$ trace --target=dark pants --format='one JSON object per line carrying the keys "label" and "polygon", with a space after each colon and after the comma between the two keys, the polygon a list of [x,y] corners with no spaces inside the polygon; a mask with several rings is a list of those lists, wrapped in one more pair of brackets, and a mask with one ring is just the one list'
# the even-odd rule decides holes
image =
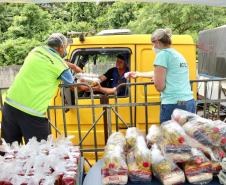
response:
{"label": "dark pants", "polygon": [[29,139],[35,136],[36,137],[38,141],[40,141],[45,138],[45,141],[50,133],[50,130],[48,120],[47,118],[44,118],[30,115],[13,107],[6,103],[4,103],[2,114],[1,134],[2,138],[4,138],[7,143],[11,143],[15,141],[17,141],[22,144],[22,137],[24,137],[26,144],[29,140]]}
{"label": "dark pants", "polygon": [[160,117],[160,123],[162,123],[166,121],[171,120],[171,116],[174,110],[174,109],[178,108],[179,109],[185,110],[189,112],[196,113],[196,107],[194,99],[192,99],[192,100],[180,102],[177,104],[161,104]]}

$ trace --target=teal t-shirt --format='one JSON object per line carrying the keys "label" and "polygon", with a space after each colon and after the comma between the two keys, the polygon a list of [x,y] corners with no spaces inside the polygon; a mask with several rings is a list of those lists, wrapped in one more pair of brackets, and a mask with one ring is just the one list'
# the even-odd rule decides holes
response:
{"label": "teal t-shirt", "polygon": [[189,78],[189,70],[188,65],[184,57],[178,52],[175,49],[171,48],[166,48],[168,49],[163,49],[158,53],[154,62],[155,67],[156,66],[161,66],[165,68],[166,68],[166,75],[165,88],[161,93],[161,103],[164,104],[175,104],[179,101],[187,101],[193,99]]}

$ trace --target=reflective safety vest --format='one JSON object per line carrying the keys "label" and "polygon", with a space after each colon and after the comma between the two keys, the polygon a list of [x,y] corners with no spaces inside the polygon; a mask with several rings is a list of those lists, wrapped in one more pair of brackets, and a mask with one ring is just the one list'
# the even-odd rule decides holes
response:
{"label": "reflective safety vest", "polygon": [[68,67],[66,63],[57,52],[46,46],[41,46],[35,48],[29,53],[24,62],[24,63],[7,93],[6,99],[5,101],[10,105],[22,111],[35,116],[41,117],[45,117],[48,106],[57,89],[60,82],[60,76]]}

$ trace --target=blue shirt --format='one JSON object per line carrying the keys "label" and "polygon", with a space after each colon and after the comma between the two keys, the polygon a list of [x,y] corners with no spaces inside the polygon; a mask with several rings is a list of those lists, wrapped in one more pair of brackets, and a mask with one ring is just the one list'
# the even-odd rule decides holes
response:
{"label": "blue shirt", "polygon": [[74,83],[74,79],[72,74],[70,70],[69,69],[65,70],[61,75],[60,78],[64,83],[66,85],[70,85]]}
{"label": "blue shirt", "polygon": [[179,101],[187,101],[193,99],[189,78],[189,74],[188,65],[184,57],[178,52],[175,49],[169,48],[165,49],[163,49],[158,53],[154,62],[155,67],[156,66],[161,66],[165,68],[166,68],[166,73],[165,88],[161,93],[161,103],[164,104],[175,104]]}
{"label": "blue shirt", "polygon": [[[124,73],[128,72],[129,71],[128,66],[125,71],[120,77],[120,75],[117,68],[115,67],[112,68],[110,68],[104,75],[107,79],[101,84],[104,88],[105,87],[111,88],[116,87],[121,84],[127,82],[127,80],[124,76]],[[117,94],[119,96],[124,96],[128,94],[126,86],[122,86],[118,89]]]}

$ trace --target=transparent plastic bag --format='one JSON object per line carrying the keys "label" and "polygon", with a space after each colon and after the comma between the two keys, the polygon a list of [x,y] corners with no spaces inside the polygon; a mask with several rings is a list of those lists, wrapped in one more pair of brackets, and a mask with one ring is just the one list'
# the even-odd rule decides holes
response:
{"label": "transparent plastic bag", "polygon": [[91,86],[94,86],[98,84],[99,83],[100,83],[99,75],[98,74],[88,73],[78,73],[74,76],[78,79],[78,82],[84,82]]}
{"label": "transparent plastic bag", "polygon": [[220,143],[220,145],[225,151],[226,149],[226,123],[220,120],[216,120],[214,121],[213,122],[213,131],[218,134],[219,134],[219,139],[218,143]]}
{"label": "transparent plastic bag", "polygon": [[[215,161],[220,161],[218,162],[223,161],[221,160],[225,157],[225,153],[224,150],[220,147],[212,147],[213,154],[215,159]],[[212,160],[214,160],[213,158]]]}
{"label": "transparent plastic bag", "polygon": [[221,163],[218,161],[211,161],[212,165],[212,171],[213,175],[218,175],[221,170],[222,170]]}
{"label": "transparent plastic bag", "polygon": [[191,161],[185,163],[184,167],[184,171],[187,179],[188,179],[189,183],[196,184],[206,184],[213,180],[212,168],[212,164],[204,154],[199,150],[195,148],[192,148],[192,157]]}
{"label": "transparent plastic bag", "polygon": [[225,185],[226,183],[226,175],[224,171],[220,171],[219,175],[218,173],[219,183]]}
{"label": "transparent plastic bag", "polygon": [[184,110],[179,109],[175,109],[172,114],[171,116],[172,120],[174,120],[180,124],[181,125],[182,125],[191,119],[196,117],[199,116],[195,114]]}
{"label": "transparent plastic bag", "polygon": [[77,176],[76,172],[69,171],[65,173],[62,178],[62,185],[75,185],[76,183],[76,176]]}
{"label": "transparent plastic bag", "polygon": [[189,135],[187,141],[189,145],[193,148],[196,148],[200,150],[210,159],[214,161],[218,161],[218,160],[211,148],[206,146],[202,144],[198,141],[190,136]]}
{"label": "transparent plastic bag", "polygon": [[31,138],[26,145],[19,146],[17,143],[13,143],[9,148],[8,152],[4,157],[0,157],[0,182],[8,182],[8,184],[20,184],[35,185],[33,184],[51,185],[63,174],[67,172],[78,174],[78,168],[77,163],[78,159],[76,157],[80,158],[80,153],[78,147],[73,147],[71,142],[68,141],[68,138],[62,138],[58,141],[54,141],[52,137],[50,136],[47,141],[43,140],[39,143],[36,138]]}
{"label": "transparent plastic bag", "polygon": [[127,154],[128,173],[130,181],[135,182],[151,182],[152,177],[151,168],[151,161],[150,150],[148,149],[143,136],[138,136],[136,142],[136,146],[135,144],[134,150],[130,150]]}
{"label": "transparent plastic bag", "polygon": [[163,123],[162,123],[161,127],[162,133],[162,139],[159,143],[164,154],[165,155],[175,162],[185,162],[191,159],[191,146],[188,144],[187,139],[188,141],[187,136],[183,128],[176,122],[177,121],[171,120]]}
{"label": "transparent plastic bag", "polygon": [[122,133],[116,132],[111,135],[108,140],[105,148],[103,160],[103,165],[101,171],[102,177],[102,181],[104,185],[109,184],[126,184],[128,180],[128,168],[126,162],[125,151],[126,141],[124,136]]}
{"label": "transparent plastic bag", "polygon": [[183,127],[187,134],[189,135],[198,141],[202,144],[209,147],[220,146],[220,138],[219,129],[215,127],[213,121],[211,120],[199,117],[198,117],[188,121],[188,122],[183,125]]}
{"label": "transparent plastic bag", "polygon": [[141,132],[135,127],[131,127],[129,128],[128,128],[126,132],[126,136],[127,148],[130,149],[134,147],[135,147],[137,139],[137,137],[141,135]]}
{"label": "transparent plastic bag", "polygon": [[112,134],[111,135],[108,139],[107,144],[107,146],[112,145],[117,145],[121,147],[123,149],[124,149],[126,145],[126,141],[125,137],[122,133],[118,132],[116,132]]}
{"label": "transparent plastic bag", "polygon": [[147,144],[150,149],[151,145],[156,143],[160,140],[161,136],[161,130],[160,125],[151,125],[151,126],[148,130],[148,135],[146,136]]}
{"label": "transparent plastic bag", "polygon": [[220,164],[221,164],[222,169],[225,174],[226,170],[226,157],[224,158],[223,158]]}
{"label": "transparent plastic bag", "polygon": [[185,182],[185,177],[183,172],[176,164],[164,157],[162,153],[158,148],[156,144],[155,144],[152,146],[151,153],[152,167],[154,175],[155,176],[161,181],[163,185],[181,184]]}

